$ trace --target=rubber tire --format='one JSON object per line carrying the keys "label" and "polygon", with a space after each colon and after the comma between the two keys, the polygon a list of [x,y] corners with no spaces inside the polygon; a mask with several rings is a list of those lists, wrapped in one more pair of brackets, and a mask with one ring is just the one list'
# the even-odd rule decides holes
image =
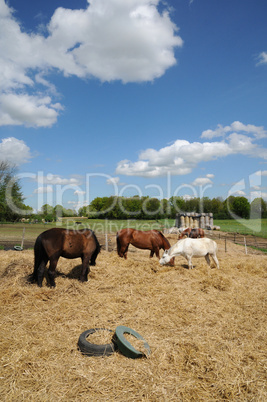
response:
{"label": "rubber tire", "polygon": [[99,345],[90,343],[87,339],[88,336],[100,330],[105,330],[110,332],[114,332],[110,330],[103,328],[94,328],[84,331],[80,336],[78,342],[78,346],[82,354],[89,356],[109,356],[114,353],[114,351],[117,349],[117,345],[113,342],[108,344]]}
{"label": "rubber tire", "polygon": [[20,246],[14,246],[14,250],[18,251],[22,251],[24,249]]}
{"label": "rubber tire", "polygon": [[123,326],[118,326],[115,331],[116,342],[119,349],[121,353],[127,357],[132,358],[132,359],[139,358],[144,356],[144,353],[134,348],[129,341],[128,342],[124,336],[125,333],[129,334],[140,340],[144,340],[144,346],[147,352],[146,355],[149,356],[150,354],[150,348],[148,344],[142,336],[137,332],[130,328]]}

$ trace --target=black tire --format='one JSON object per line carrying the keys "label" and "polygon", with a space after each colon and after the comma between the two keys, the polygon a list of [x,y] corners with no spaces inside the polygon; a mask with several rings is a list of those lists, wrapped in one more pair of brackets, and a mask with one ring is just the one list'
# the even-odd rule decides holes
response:
{"label": "black tire", "polygon": [[89,356],[108,356],[114,353],[114,352],[117,348],[117,346],[114,342],[107,344],[99,345],[90,343],[87,339],[87,337],[91,334],[95,333],[96,331],[105,330],[110,332],[114,332],[110,330],[102,328],[93,328],[95,329],[90,329],[83,332],[80,336],[78,342],[78,346],[82,354]]}
{"label": "black tire", "polygon": [[[141,335],[132,329],[124,326],[118,326],[115,331],[116,342],[119,349],[121,353],[127,357],[134,359],[137,358],[143,357],[144,355],[149,356],[150,354],[150,348],[148,344]],[[143,345],[146,350],[146,354],[134,348],[129,341],[128,342],[124,336],[125,333],[129,334],[140,340],[144,341]]]}

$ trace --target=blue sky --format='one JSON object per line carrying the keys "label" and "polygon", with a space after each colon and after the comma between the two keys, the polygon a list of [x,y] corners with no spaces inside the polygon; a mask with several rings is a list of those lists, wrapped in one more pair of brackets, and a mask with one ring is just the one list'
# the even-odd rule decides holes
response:
{"label": "blue sky", "polygon": [[40,1],[0,0],[0,159],[16,164],[26,204],[38,210],[45,203],[77,209],[98,197],[114,195],[131,196],[136,194],[164,198],[172,196],[190,196],[226,197],[231,194],[247,196],[249,200],[261,196],[267,201],[267,109],[267,2],[263,0],[179,0],[175,1],[141,0],[54,0]]}

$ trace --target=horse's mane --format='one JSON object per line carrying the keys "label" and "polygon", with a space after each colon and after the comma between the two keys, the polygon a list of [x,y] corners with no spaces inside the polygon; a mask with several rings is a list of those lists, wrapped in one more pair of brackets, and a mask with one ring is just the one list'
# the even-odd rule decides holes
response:
{"label": "horse's mane", "polygon": [[161,236],[164,243],[168,243],[167,244],[170,248],[171,246],[168,240],[163,234],[161,231],[157,231],[157,233]]}

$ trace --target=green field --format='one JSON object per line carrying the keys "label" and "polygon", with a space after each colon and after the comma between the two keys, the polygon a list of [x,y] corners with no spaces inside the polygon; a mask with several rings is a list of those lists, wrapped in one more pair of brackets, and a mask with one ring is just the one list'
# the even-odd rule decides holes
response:
{"label": "green field", "polygon": [[[174,226],[175,222],[175,219],[151,220],[111,220],[75,218],[71,219],[63,219],[62,223],[38,223],[34,224],[26,223],[20,223],[0,224],[0,235],[1,239],[5,238],[15,238],[19,240],[22,238],[23,230],[25,226],[25,238],[29,240],[33,240],[42,232],[53,227],[62,227],[72,229],[76,229],[90,228],[99,234],[110,233],[115,233],[120,229],[128,227],[140,230],[148,230],[153,229],[162,230]],[[221,231],[226,232],[238,233],[246,235],[251,234],[255,235],[259,237],[267,238],[267,219],[263,219],[261,220],[242,220],[238,221],[232,220],[215,220],[214,223],[216,226],[220,226]]]}
{"label": "green field", "polygon": [[253,235],[264,238],[267,238],[267,219],[253,219],[249,220],[243,219],[239,221],[233,220],[215,220],[214,223],[215,225],[220,226],[220,230],[224,232],[241,233],[239,234],[248,235]]}

